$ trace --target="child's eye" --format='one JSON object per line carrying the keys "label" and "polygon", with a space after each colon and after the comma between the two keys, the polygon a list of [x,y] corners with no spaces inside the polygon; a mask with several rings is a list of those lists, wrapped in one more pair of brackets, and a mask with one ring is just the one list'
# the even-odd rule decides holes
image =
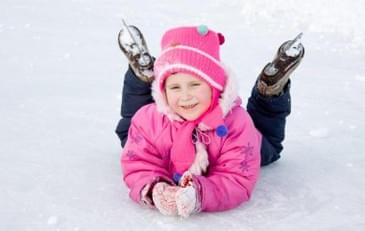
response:
{"label": "child's eye", "polygon": [[180,88],[178,86],[174,86],[169,88],[172,90],[175,90]]}
{"label": "child's eye", "polygon": [[200,86],[200,83],[193,83],[192,86]]}

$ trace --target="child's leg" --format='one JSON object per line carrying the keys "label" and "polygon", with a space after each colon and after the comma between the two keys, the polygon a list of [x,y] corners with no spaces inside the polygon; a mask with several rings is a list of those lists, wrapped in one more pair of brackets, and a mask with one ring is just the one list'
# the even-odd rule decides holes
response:
{"label": "child's leg", "polygon": [[151,95],[151,83],[143,81],[136,76],[132,70],[130,65],[125,75],[123,88],[122,93],[121,118],[118,124],[115,132],[116,132],[121,141],[121,146],[122,144],[123,148],[127,140],[129,126],[130,126],[131,119],[136,112],[143,106],[153,102],[153,99]]}
{"label": "child's leg", "polygon": [[282,92],[279,96],[265,96],[260,94],[256,83],[252,91],[251,96],[248,101],[247,110],[251,116],[257,129],[262,133],[261,162],[261,166],[267,165],[279,159],[280,157],[280,153],[283,148],[282,143],[285,136],[285,131],[286,117],[290,114],[291,110],[290,85],[290,81],[289,81]]}
{"label": "child's leg", "polygon": [[129,66],[124,79],[124,84],[122,92],[121,118],[116,129],[116,132],[121,141],[123,148],[127,140],[128,132],[130,125],[131,119],[136,112],[143,106],[153,102],[153,99],[151,95],[151,83],[153,80],[153,67],[154,59],[149,53],[146,42],[143,35],[139,29],[132,25],[128,25],[123,21],[122,29],[120,31],[118,35],[118,41],[120,49],[126,57],[129,63]]}
{"label": "child's leg", "polygon": [[300,41],[302,34],[299,34],[295,39],[284,42],[279,48],[275,57],[274,60],[266,65],[260,74],[256,83],[252,91],[251,96],[248,101],[247,110],[251,116],[257,129],[262,133],[261,160],[261,166],[267,165],[279,159],[283,148],[282,143],[285,136],[285,131],[286,117],[291,113],[290,84],[289,76],[297,68],[304,56],[304,48]]}

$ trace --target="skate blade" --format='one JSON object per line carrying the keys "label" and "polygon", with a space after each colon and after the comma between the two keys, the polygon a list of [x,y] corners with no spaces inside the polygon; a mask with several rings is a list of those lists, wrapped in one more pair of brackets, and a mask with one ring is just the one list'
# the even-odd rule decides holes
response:
{"label": "skate blade", "polygon": [[301,42],[301,39],[303,35],[302,31],[301,33],[298,34],[294,39],[289,41],[283,49],[286,55],[291,57],[295,57],[299,55],[302,51],[303,50],[303,46]]}
{"label": "skate blade", "polygon": [[144,40],[140,33],[136,27],[131,25],[127,25],[123,19],[123,22],[122,27],[118,35],[118,41],[119,45],[123,52],[127,52],[128,53],[133,55],[131,56],[135,56],[138,54],[143,54],[148,52],[146,47],[144,45]]}

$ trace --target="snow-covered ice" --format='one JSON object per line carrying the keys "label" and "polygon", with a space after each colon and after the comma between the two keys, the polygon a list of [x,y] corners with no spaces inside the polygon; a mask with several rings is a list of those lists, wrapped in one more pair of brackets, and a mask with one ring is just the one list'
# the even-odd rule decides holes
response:
{"label": "snow-covered ice", "polygon": [[[365,26],[365,0],[314,0],[302,1],[296,0],[258,1],[220,0],[186,1],[69,0],[59,1],[33,0],[1,0],[0,5],[0,216],[0,230],[219,230],[365,230],[365,224],[365,142],[365,102]],[[129,23],[136,24],[144,33],[153,54],[158,54],[160,38],[164,31],[172,26],[205,24],[224,34],[227,42],[222,46],[222,58],[241,79],[240,94],[245,100],[256,77],[263,66],[272,59],[279,45],[302,31],[306,54],[303,62],[294,75],[292,83],[292,115],[288,118],[285,145],[281,161],[262,169],[259,181],[250,201],[235,209],[219,213],[202,213],[185,220],[164,216],[155,211],[138,206],[128,198],[128,190],[122,181],[119,160],[121,150],[117,136],[113,132],[119,117],[121,79],[128,64],[116,45],[122,17]]]}
{"label": "snow-covered ice", "polygon": [[310,135],[314,137],[321,138],[321,137],[323,138],[328,136],[329,134],[329,132],[327,128],[321,128],[317,129],[314,129],[310,131]]}
{"label": "snow-covered ice", "polygon": [[50,218],[49,216],[48,223],[50,225],[56,225],[58,222],[58,217],[56,216],[51,216]]}

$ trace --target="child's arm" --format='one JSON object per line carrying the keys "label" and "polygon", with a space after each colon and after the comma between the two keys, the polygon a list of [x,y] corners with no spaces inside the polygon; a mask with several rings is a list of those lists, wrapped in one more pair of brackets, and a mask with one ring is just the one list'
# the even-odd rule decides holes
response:
{"label": "child's arm", "polygon": [[261,136],[254,126],[252,121],[248,114],[241,108],[234,110],[232,114],[233,118],[230,122],[228,137],[224,141],[221,153],[216,162],[211,165],[207,176],[193,176],[194,184],[197,184],[201,195],[201,209],[204,211],[220,211],[234,208],[243,202],[248,200],[250,196],[258,177],[260,168],[260,154]]}
{"label": "child's arm", "polygon": [[137,113],[133,119],[129,130],[127,142],[123,150],[121,161],[123,173],[123,178],[127,186],[130,190],[130,198],[139,203],[142,203],[142,194],[147,194],[141,192],[151,191],[144,186],[150,186],[152,188],[155,183],[162,181],[174,184],[170,178],[167,169],[165,161],[157,150],[154,145],[154,139],[157,137],[151,132],[152,128],[144,125],[143,121],[149,121],[146,110],[142,109]]}

